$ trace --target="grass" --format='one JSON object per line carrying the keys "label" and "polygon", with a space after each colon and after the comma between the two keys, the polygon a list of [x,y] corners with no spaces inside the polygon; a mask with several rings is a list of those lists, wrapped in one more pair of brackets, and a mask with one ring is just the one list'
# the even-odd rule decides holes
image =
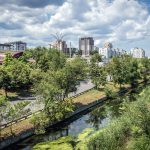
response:
{"label": "grass", "polygon": [[[20,133],[29,129],[33,128],[33,126],[30,122],[31,118],[27,118],[29,119],[23,120],[21,121],[12,125],[12,127],[14,135],[16,135],[16,136],[20,134]],[[11,136],[10,127],[7,127],[3,129],[1,134],[2,138],[5,138]]]}
{"label": "grass", "polygon": [[83,150],[88,149],[93,150],[97,149],[102,150],[131,150],[150,150],[150,141],[149,137],[150,131],[149,125],[150,119],[150,111],[149,107],[150,101],[150,87],[147,87],[140,95],[137,99],[138,100],[126,103],[126,108],[125,106],[124,111],[121,116],[112,120],[108,126],[98,131],[97,131],[87,138],[80,143],[82,147],[78,147],[78,149]]}
{"label": "grass", "polygon": [[73,138],[68,136],[69,137],[63,137],[59,139],[56,141],[50,142],[46,142],[40,143],[35,146],[34,146],[33,150],[58,150],[62,149],[67,150],[73,150],[73,148],[72,144],[74,143]]}
{"label": "grass", "polygon": [[[99,90],[93,89],[75,98],[73,98],[73,102],[74,102],[76,106],[77,104],[77,108],[82,107],[89,104],[90,103],[94,102],[94,101],[99,99],[105,96],[104,90],[103,89]],[[12,127],[15,134],[16,135],[17,135],[22,132],[33,127],[33,126],[30,122],[30,118],[27,119],[22,121],[14,124]],[[11,135],[10,130],[10,128],[9,127],[2,129],[2,137],[6,137],[5,138]],[[115,88],[112,82],[109,82],[106,86],[110,88],[115,92],[119,91],[119,85],[115,85],[117,86]],[[14,92],[15,93],[10,92],[9,95],[10,97],[10,95],[15,97],[17,94],[18,96],[18,94]],[[124,85],[127,87],[130,85]],[[2,92],[1,90],[0,92]]]}
{"label": "grass", "polygon": [[[10,101],[13,100],[15,100],[19,97],[27,97],[31,96],[35,94],[33,89],[27,89],[29,90],[21,89],[17,89],[19,90],[12,91],[8,91],[7,94]],[[5,96],[5,93],[3,89],[0,89],[0,96]]]}
{"label": "grass", "polygon": [[[99,90],[95,89],[93,89],[75,98],[73,98],[73,102],[78,106],[81,107],[79,106],[83,106],[93,102],[96,100],[97,100],[105,96],[105,93],[103,88]],[[116,88],[112,82],[109,82],[106,86],[106,87],[111,89],[115,92],[118,92],[119,90],[119,85],[116,85]],[[129,87],[129,85],[124,85],[124,87]]]}

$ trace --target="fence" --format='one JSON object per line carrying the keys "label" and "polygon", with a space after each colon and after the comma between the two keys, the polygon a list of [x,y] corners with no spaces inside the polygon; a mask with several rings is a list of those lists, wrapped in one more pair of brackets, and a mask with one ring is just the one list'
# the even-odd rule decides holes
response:
{"label": "fence", "polygon": [[[37,114],[42,111],[44,110],[42,109],[35,112],[31,113],[30,113],[26,115],[14,120],[15,121],[11,121],[1,125],[0,126],[1,129],[8,127],[13,124],[20,122],[26,119],[31,117],[33,114]],[[71,98],[75,98],[81,95],[94,89],[96,87],[92,87],[94,88],[91,88],[87,90],[82,92],[70,97]]]}
{"label": "fence", "polygon": [[[43,109],[41,110],[39,110],[33,113],[31,113],[27,115],[22,117],[10,122],[4,123],[6,124],[0,125],[1,130],[2,129],[5,128],[11,125],[26,119],[31,117],[33,114],[37,114],[41,111],[43,111]],[[93,107],[98,104],[106,100],[107,98],[108,97],[103,97],[100,99],[95,101],[84,107],[80,108],[71,114],[71,116],[79,113],[89,108]],[[85,91],[75,95],[76,96],[69,97],[71,98],[75,98],[94,89],[96,87],[92,87],[94,88],[91,88]],[[125,93],[131,89],[132,89],[132,87],[128,87],[128,88],[122,90],[118,92],[117,91],[118,95],[123,95],[121,94]],[[143,81],[138,84],[140,84],[144,83]]]}

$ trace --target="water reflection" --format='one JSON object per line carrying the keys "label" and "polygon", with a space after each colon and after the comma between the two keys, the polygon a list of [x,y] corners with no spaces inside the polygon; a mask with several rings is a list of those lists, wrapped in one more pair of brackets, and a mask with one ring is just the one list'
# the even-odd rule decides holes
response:
{"label": "water reflection", "polygon": [[99,129],[101,124],[102,124],[102,119],[103,121],[105,117],[106,119],[107,114],[106,116],[105,108],[106,107],[103,106],[99,107],[95,109],[91,112],[90,111],[88,120],[85,121],[93,126],[93,129],[94,127],[97,131]]}
{"label": "water reflection", "polygon": [[[26,139],[21,142],[15,144],[6,149],[9,150],[13,150],[15,149],[20,150],[18,149],[27,150],[31,150],[33,146],[37,144],[38,143],[46,141],[52,141],[58,139],[59,137],[71,135],[72,136],[76,136],[84,130],[84,129],[89,128],[93,128],[96,130],[97,130],[106,126],[107,126],[108,122],[112,121],[111,120],[111,118],[117,117],[122,113],[120,109],[121,108],[124,101],[124,97],[120,97],[112,100],[108,100],[106,104],[102,106],[100,106],[94,109],[90,112],[85,115],[79,116],[78,120],[77,118],[66,124],[63,126],[61,126],[57,129],[52,129],[47,132],[43,135],[36,135]],[[130,99],[130,97],[133,99],[132,96],[131,96],[127,97]]]}

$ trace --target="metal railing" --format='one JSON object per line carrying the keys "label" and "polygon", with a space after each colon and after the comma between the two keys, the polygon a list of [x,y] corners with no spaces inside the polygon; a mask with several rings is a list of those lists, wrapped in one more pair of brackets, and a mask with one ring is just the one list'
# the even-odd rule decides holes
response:
{"label": "metal railing", "polygon": [[[33,112],[30,113],[21,117],[9,122],[5,123],[1,125],[0,126],[1,129],[3,129],[10,126],[14,124],[22,121],[31,117],[32,115],[37,114],[42,111],[44,110],[43,109]],[[93,87],[87,90],[82,92],[70,97],[71,98],[75,98],[81,95],[90,91],[94,89],[96,87]]]}

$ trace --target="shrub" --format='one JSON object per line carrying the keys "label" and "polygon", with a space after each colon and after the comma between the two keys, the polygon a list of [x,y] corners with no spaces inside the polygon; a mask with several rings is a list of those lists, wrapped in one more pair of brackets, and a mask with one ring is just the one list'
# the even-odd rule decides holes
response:
{"label": "shrub", "polygon": [[112,99],[116,97],[117,97],[117,96],[116,92],[115,92],[109,88],[107,86],[104,90],[105,94],[107,97],[108,98]]}

